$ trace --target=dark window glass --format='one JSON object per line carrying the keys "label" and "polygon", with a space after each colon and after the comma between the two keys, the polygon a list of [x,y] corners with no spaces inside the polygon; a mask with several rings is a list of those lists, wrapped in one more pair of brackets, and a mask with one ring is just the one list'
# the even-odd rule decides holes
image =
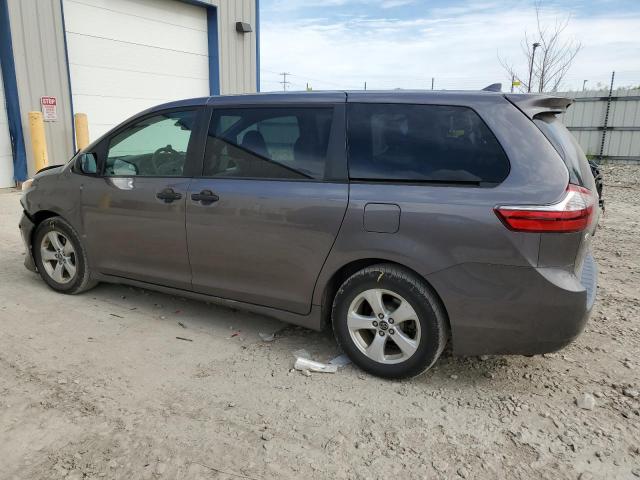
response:
{"label": "dark window glass", "polygon": [[507,157],[493,134],[473,110],[464,107],[390,104],[351,104],[348,109],[349,176],[353,179],[482,184],[486,183],[495,184],[505,179],[510,169]]}
{"label": "dark window glass", "polygon": [[578,185],[584,185],[584,178],[591,174],[587,158],[575,138],[555,114],[542,114],[534,117],[534,122],[547,138],[562,158],[569,172],[570,179],[570,183]]}
{"label": "dark window glass", "polygon": [[332,108],[252,108],[242,109],[215,110],[210,127],[207,141],[203,175],[209,177],[291,179],[323,179],[331,124]]}
{"label": "dark window glass", "polygon": [[168,112],[152,116],[140,121],[111,138],[105,166],[105,176],[152,176],[167,177],[182,176],[186,158],[187,150],[196,116],[196,111]]}
{"label": "dark window glass", "polygon": [[80,168],[82,173],[89,174],[97,174],[97,164],[95,154],[91,153],[83,153],[80,157]]}

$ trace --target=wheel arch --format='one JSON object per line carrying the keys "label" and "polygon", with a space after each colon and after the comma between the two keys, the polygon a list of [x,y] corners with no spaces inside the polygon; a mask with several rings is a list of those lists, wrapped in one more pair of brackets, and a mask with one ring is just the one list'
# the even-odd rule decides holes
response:
{"label": "wheel arch", "polygon": [[45,220],[52,217],[60,217],[62,216],[58,213],[54,211],[50,210],[40,210],[31,215],[32,220],[36,226],[43,222]]}
{"label": "wheel arch", "polygon": [[42,223],[46,220],[55,217],[59,217],[65,219],[60,214],[54,211],[50,210],[40,210],[32,214],[28,215],[33,223],[33,228],[30,233],[30,245],[33,246],[33,238],[38,227]]}
{"label": "wheel arch", "polygon": [[323,287],[321,300],[322,322],[323,326],[332,324],[331,313],[333,301],[338,290],[344,281],[359,270],[378,264],[385,264],[399,267],[410,272],[418,278],[422,280],[440,304],[445,314],[447,328],[451,333],[451,327],[448,312],[445,304],[442,298],[430,282],[422,275],[410,267],[399,262],[382,258],[363,258],[356,259],[344,264],[333,272]]}

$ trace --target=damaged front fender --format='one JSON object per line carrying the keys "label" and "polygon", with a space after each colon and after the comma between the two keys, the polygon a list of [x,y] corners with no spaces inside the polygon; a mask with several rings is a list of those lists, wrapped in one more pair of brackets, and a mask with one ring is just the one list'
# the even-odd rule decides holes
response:
{"label": "damaged front fender", "polygon": [[37,270],[33,256],[31,237],[36,224],[23,212],[19,227],[26,250],[24,264],[27,269],[34,272],[37,272]]}

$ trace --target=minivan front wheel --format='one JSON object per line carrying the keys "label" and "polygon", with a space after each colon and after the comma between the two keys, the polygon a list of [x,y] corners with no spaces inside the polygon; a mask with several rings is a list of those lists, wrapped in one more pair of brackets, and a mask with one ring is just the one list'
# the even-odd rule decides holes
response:
{"label": "minivan front wheel", "polygon": [[446,316],[439,300],[426,283],[413,273],[401,267],[385,264],[365,268],[354,274],[344,282],[335,296],[332,312],[333,330],[339,344],[357,366],[375,375],[388,378],[405,378],[418,375],[433,365],[445,347],[447,338]]}
{"label": "minivan front wheel", "polygon": [[38,225],[33,236],[32,249],[34,258],[38,271],[45,282],[53,289],[59,292],[73,294],[82,292],[94,286],[95,282],[91,280],[85,251],[76,233],[69,223],[59,217],[53,217],[45,220]]}

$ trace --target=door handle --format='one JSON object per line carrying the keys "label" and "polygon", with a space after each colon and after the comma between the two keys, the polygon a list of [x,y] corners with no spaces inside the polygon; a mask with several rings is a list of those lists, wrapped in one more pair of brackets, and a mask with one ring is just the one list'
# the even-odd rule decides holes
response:
{"label": "door handle", "polygon": [[202,190],[200,193],[192,194],[191,197],[193,201],[200,202],[204,205],[209,205],[219,200],[219,196],[215,194],[210,190]]}
{"label": "door handle", "polygon": [[157,198],[164,201],[166,203],[170,203],[174,201],[182,198],[182,194],[174,191],[172,188],[165,188],[156,195]]}

